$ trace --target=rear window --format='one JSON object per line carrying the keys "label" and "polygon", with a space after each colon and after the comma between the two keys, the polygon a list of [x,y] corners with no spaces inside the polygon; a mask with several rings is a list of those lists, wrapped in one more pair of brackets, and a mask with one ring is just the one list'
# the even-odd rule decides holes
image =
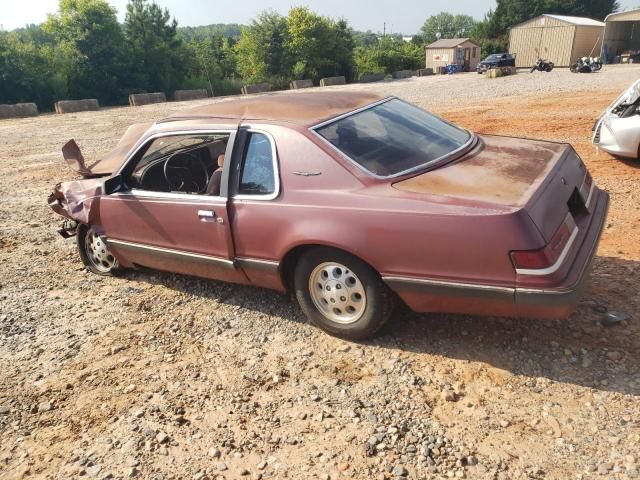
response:
{"label": "rear window", "polygon": [[390,176],[429,165],[463,147],[470,139],[469,133],[435,116],[399,99],[393,99],[314,129],[317,133],[348,157],[373,174],[380,176]]}

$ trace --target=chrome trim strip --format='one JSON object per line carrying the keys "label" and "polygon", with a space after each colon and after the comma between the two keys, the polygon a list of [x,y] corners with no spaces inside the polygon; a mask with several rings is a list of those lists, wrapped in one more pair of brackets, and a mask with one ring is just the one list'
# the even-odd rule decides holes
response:
{"label": "chrome trim strip", "polygon": [[260,259],[248,257],[236,257],[236,260],[240,262],[252,263],[264,265],[274,266],[278,267],[280,263],[277,261]]}
{"label": "chrome trim strip", "polygon": [[587,199],[585,203],[585,208],[587,208],[588,209],[595,189],[595,183],[592,179],[592,183],[590,191]]}
{"label": "chrome trim strip", "polygon": [[434,286],[474,289],[484,291],[492,291],[504,293],[515,293],[515,288],[490,285],[473,284],[447,281],[429,279],[412,277],[388,276],[382,276],[382,280],[386,282],[389,281],[401,282]]}
{"label": "chrome trim strip", "polygon": [[222,206],[226,206],[226,197],[195,194],[168,192],[159,192],[134,189],[122,192],[117,192],[101,198],[120,197],[135,197],[136,199],[153,200],[157,200],[161,201],[166,200],[182,200],[182,202],[171,202],[174,203],[186,203],[199,205],[212,203]]}
{"label": "chrome trim strip", "polygon": [[236,261],[239,267],[246,271],[261,272],[265,272],[274,275],[278,275],[280,263],[276,261],[259,259],[254,258],[240,257],[236,257]]}
{"label": "chrome trim strip", "polygon": [[315,125],[309,127],[310,130],[314,130],[325,126],[345,118],[369,109],[387,102],[398,98],[393,96],[390,96],[375,102],[345,113],[327,120]]}
{"label": "chrome trim strip", "polygon": [[223,266],[230,269],[235,269],[235,265],[233,261],[224,258],[171,249],[143,244],[113,239],[107,239],[107,245],[119,248],[135,251],[141,251],[165,256],[197,261],[204,263],[209,263]]}
{"label": "chrome trim strip", "polygon": [[558,258],[554,264],[549,267],[542,269],[520,269],[516,268],[516,273],[520,275],[535,275],[540,276],[547,275],[551,274],[555,272],[560,268],[564,261],[578,234],[579,230],[577,226],[573,230],[570,237],[561,254]]}
{"label": "chrome trim strip", "polygon": [[417,108],[417,106],[396,97],[389,97],[384,99],[323,122],[307,129],[323,142],[362,171],[376,179],[383,180],[388,180],[400,177],[423,170],[429,167],[439,164],[446,159],[452,157],[469,148],[473,143],[477,141],[477,136],[468,130],[464,129],[428,112],[427,113],[446,123],[466,132],[470,135],[467,142],[455,150],[447,154],[421,165],[387,176],[377,175],[344,153],[315,130],[345,118],[375,107],[392,100],[398,100]]}
{"label": "chrome trim strip", "polygon": [[[280,186],[279,169],[276,145],[274,137],[269,132],[255,128],[250,127],[245,130],[250,133],[257,133],[265,135],[270,142],[272,153],[272,164],[274,175],[274,192],[269,194],[237,194],[231,198],[235,200],[247,200],[268,201],[273,200],[279,196],[280,192]],[[243,153],[242,164],[244,163],[244,151]],[[238,182],[242,181],[238,174]]]}

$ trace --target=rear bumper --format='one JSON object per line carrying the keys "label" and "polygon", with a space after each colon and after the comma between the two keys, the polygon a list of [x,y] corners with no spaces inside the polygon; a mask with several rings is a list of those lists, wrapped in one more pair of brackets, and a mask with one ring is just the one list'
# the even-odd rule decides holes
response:
{"label": "rear bumper", "polygon": [[572,312],[579,301],[589,278],[592,264],[606,220],[609,204],[609,194],[596,188],[595,195],[595,204],[589,228],[569,272],[561,285],[544,288],[523,288],[519,287],[515,289],[515,302],[521,316],[566,317]]}
{"label": "rear bumper", "polygon": [[395,291],[410,308],[417,312],[431,312],[546,318],[564,318],[571,314],[578,302],[588,281],[591,265],[605,224],[609,203],[609,194],[596,188],[594,192],[594,207],[587,232],[580,244],[567,274],[559,284],[532,288],[461,283],[447,280],[390,276],[383,275],[383,279],[390,288]]}

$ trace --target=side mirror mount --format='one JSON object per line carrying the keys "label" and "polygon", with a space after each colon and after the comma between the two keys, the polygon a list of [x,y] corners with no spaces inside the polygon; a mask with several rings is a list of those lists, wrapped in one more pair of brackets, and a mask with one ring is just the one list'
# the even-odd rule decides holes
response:
{"label": "side mirror mount", "polygon": [[118,174],[109,178],[104,182],[103,193],[107,195],[118,192],[124,190],[124,186],[123,182],[122,175]]}

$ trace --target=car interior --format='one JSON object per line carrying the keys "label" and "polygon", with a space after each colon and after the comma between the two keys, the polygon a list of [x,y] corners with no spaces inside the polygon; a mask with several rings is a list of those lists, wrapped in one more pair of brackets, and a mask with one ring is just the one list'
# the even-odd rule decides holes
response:
{"label": "car interior", "polygon": [[220,186],[228,139],[229,135],[207,135],[205,136],[180,136],[162,137],[154,140],[141,157],[131,173],[130,183],[133,188],[150,191],[196,194],[218,196],[220,192]]}

